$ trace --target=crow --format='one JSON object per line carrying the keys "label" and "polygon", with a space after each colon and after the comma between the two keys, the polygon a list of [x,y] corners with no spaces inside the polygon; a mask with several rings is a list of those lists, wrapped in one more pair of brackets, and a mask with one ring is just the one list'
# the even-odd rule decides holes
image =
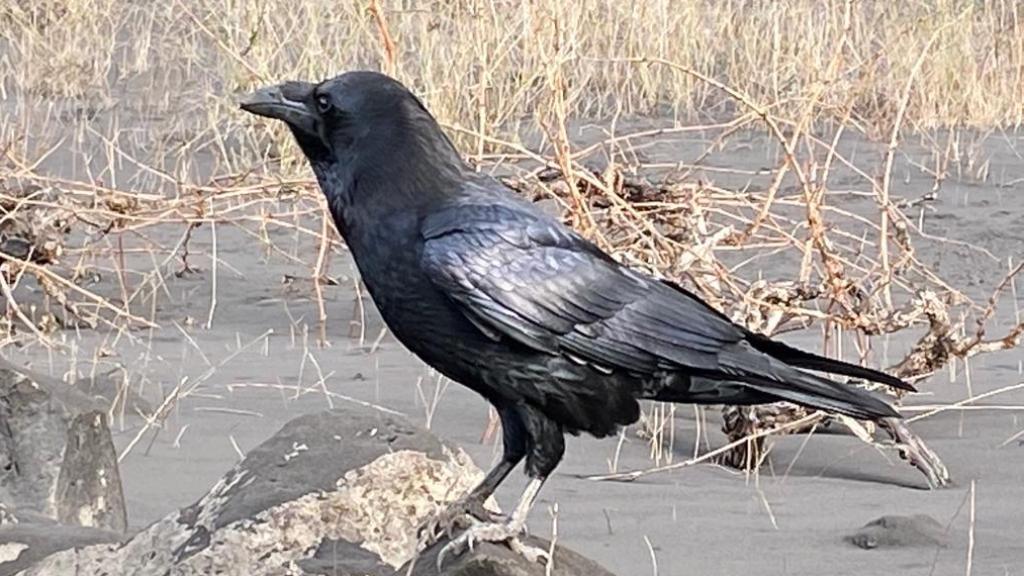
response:
{"label": "crow", "polygon": [[[502,424],[503,457],[476,488],[439,515],[433,527],[448,530],[467,515],[476,519],[440,552],[439,563],[480,541],[507,542],[532,559],[544,561],[545,553],[521,544],[517,538],[541,486],[563,457],[565,434],[607,437],[640,418],[640,399],[681,403],[746,405],[784,401],[867,420],[900,417],[890,405],[866,391],[812,373],[824,372],[877,382],[912,391],[910,384],[882,372],[802,351],[739,326],[680,285],[626,267],[567,226],[491,178],[470,168],[420,99],[398,81],[377,72],[353,71],[319,83],[293,81],[257,90],[240,102],[243,110],[286,123],[313,170],[333,218],[386,325],[404,346],[445,376],[472,389],[494,406]],[[488,514],[481,505],[522,460],[530,480],[515,509],[507,518]]]}

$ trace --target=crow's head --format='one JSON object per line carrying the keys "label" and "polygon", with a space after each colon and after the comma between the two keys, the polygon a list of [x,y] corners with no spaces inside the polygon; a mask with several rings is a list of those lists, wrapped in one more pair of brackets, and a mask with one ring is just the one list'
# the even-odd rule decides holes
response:
{"label": "crow's head", "polygon": [[289,82],[257,90],[241,100],[242,109],[254,114],[281,120],[287,124],[318,175],[328,171],[346,180],[386,179],[394,181],[403,173],[421,178],[423,170],[435,174],[460,172],[464,165],[457,151],[419,99],[398,81],[380,73],[365,71],[353,71],[319,83]]}

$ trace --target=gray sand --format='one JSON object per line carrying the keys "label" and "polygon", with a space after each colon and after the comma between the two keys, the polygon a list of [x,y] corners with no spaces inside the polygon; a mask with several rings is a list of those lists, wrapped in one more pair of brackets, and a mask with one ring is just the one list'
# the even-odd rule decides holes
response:
{"label": "gray sand", "polygon": [[[816,434],[799,453],[803,436],[777,439],[772,457],[775,473],[765,469],[757,480],[719,467],[701,466],[648,477],[633,483],[595,482],[577,476],[608,472],[618,444],[613,440],[571,439],[566,459],[546,487],[530,525],[537,534],[549,537],[552,523],[548,510],[557,503],[558,539],[622,575],[652,574],[652,549],[660,574],[741,574],[757,567],[777,574],[873,574],[897,568],[913,574],[963,574],[968,534],[967,489],[974,480],[976,493],[974,569],[977,574],[1013,574],[1024,568],[1020,517],[1024,500],[1024,445],[997,446],[1024,426],[1017,411],[946,412],[913,425],[945,460],[957,484],[953,488],[929,492],[917,472],[845,435]],[[327,350],[292,344],[276,277],[257,263],[243,241],[228,253],[222,236],[220,254],[234,264],[253,262],[246,278],[222,276],[213,330],[189,330],[209,361],[217,365],[269,329],[266,347],[256,344],[219,367],[192,396],[181,401],[155,439],[148,432],[124,460],[122,472],[132,527],[139,528],[198,497],[243,454],[297,414],[323,409],[329,402],[324,390],[399,411],[426,423],[427,412],[415,385],[421,377],[424,397],[433,398],[434,382],[424,367],[397,344],[388,340],[372,355],[360,350],[341,333],[351,309],[350,289],[332,288],[330,308],[333,346]],[[197,379],[208,370],[205,362],[172,326],[139,344],[123,343],[116,352],[135,378],[146,378],[142,391],[156,402],[184,376]],[[874,518],[890,514],[927,514],[949,529],[949,546],[939,549],[926,546],[864,551],[845,542],[843,538]],[[458,385],[447,386],[431,419],[434,431],[464,446],[481,466],[490,465],[497,447],[479,442],[488,418],[485,402]],[[1019,350],[977,359],[971,366],[975,394],[1018,382]],[[208,305],[208,281],[196,276],[172,283],[183,309],[163,320],[166,325],[187,315],[202,317]],[[692,409],[683,406],[677,413],[674,461],[690,457],[697,433]],[[651,467],[647,443],[628,432],[619,457],[620,470]],[[911,403],[954,401],[966,395],[963,382],[950,384],[943,373],[922,387],[935,396],[912,399]],[[139,419],[128,418],[115,432],[115,442],[121,450],[139,433]],[[523,482],[516,473],[498,495],[509,506]],[[287,299],[292,315],[313,317],[312,302]],[[38,358],[33,366],[59,374],[67,360]],[[307,351],[326,377],[322,386],[312,362],[307,360],[301,384],[297,377]],[[97,338],[83,332],[81,355],[88,358]],[[720,444],[717,415],[709,412],[712,445]],[[1024,394],[1010,394],[990,403],[1021,405]],[[795,341],[814,348],[816,337],[806,333]]]}

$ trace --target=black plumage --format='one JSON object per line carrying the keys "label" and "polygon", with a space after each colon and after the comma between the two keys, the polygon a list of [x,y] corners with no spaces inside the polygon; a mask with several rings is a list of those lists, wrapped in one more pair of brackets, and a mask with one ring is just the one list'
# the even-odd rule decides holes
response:
{"label": "black plumage", "polygon": [[351,72],[319,84],[293,82],[255,92],[242,105],[248,111],[286,121],[315,172],[334,219],[386,324],[400,341],[432,367],[480,394],[496,407],[503,426],[504,459],[461,505],[474,510],[524,457],[527,474],[537,480],[503,531],[476,530],[469,538],[509,537],[519,528],[540,485],[562,458],[564,433],[606,436],[639,418],[638,399],[678,402],[746,404],[786,401],[865,419],[899,416],[888,404],[867,392],[806,371],[815,370],[871,380],[910,390],[910,385],[884,373],[800,351],[740,327],[681,287],[624,267],[587,240],[493,180],[470,169],[422,103],[397,81],[373,72]]}

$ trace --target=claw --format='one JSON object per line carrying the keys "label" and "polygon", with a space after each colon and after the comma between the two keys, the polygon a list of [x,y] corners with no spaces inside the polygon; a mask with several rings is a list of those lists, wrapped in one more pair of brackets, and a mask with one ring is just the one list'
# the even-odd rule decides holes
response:
{"label": "claw", "polygon": [[444,564],[449,554],[460,555],[463,551],[453,551],[452,547],[454,540],[441,549],[438,554],[436,560],[436,566],[439,573],[443,571]]}
{"label": "claw", "polygon": [[547,551],[522,543],[518,538],[524,527],[522,523],[511,519],[504,522],[479,522],[472,525],[457,537],[453,539],[440,550],[437,557],[437,567],[440,572],[446,560],[450,557],[456,557],[468,551],[473,551],[479,542],[507,543],[512,551],[522,556],[532,563],[541,562],[546,563],[550,557]]}
{"label": "claw", "polygon": [[451,555],[458,556],[468,549],[472,550],[475,544],[481,542],[507,543],[511,550],[523,556],[531,562],[549,558],[548,554],[540,549],[522,544],[518,538],[524,531],[528,513],[544,481],[544,478],[532,478],[521,496],[519,503],[509,517],[499,522],[493,520],[474,523],[461,534],[446,544],[439,552],[437,558],[437,568],[440,573],[447,557]]}
{"label": "claw", "polygon": [[540,563],[546,565],[550,562],[551,557],[548,551],[541,548],[524,544],[517,536],[508,541],[509,547],[516,553],[524,557],[531,563]]}
{"label": "claw", "polygon": [[457,529],[465,529],[481,521],[495,521],[499,516],[486,509],[482,501],[470,494],[453,502],[445,508],[422,524],[417,531],[417,536],[421,544],[421,549],[435,542],[443,535],[450,540]]}

